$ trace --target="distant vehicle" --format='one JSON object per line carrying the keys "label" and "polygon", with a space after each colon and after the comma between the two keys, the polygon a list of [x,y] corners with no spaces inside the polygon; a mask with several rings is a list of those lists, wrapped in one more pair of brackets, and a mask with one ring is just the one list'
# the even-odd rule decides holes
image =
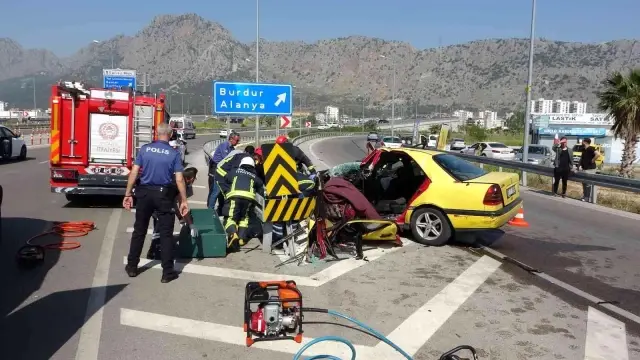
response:
{"label": "distant vehicle", "polygon": [[221,130],[220,130],[219,134],[220,138],[225,138],[225,139],[227,138],[229,134],[227,129],[223,129]]}
{"label": "distant vehicle", "polygon": [[0,126],[0,156],[3,160],[14,159],[22,160],[26,160],[27,154],[27,148],[24,140],[20,138],[17,134],[13,133],[10,129],[5,126]]}
{"label": "distant vehicle", "polygon": [[324,124],[319,126],[316,128],[319,130],[326,130],[331,128],[331,126]]}
{"label": "distant vehicle", "polygon": [[438,140],[438,136],[432,134],[428,136],[428,140],[427,145],[429,147],[436,147],[437,145]]}
{"label": "distant vehicle", "polygon": [[460,152],[471,155],[476,155],[479,153],[480,156],[484,156],[504,160],[515,160],[515,155],[514,151],[507,146],[501,143],[493,142],[479,142],[481,143],[476,143],[461,150]]}
{"label": "distant vehicle", "polygon": [[381,146],[391,148],[398,148],[402,147],[402,141],[400,137],[394,136],[386,136],[382,138],[382,142]]}
{"label": "distant vehicle", "polygon": [[378,141],[379,137],[377,133],[375,132],[370,132],[367,136],[367,141]]}
{"label": "distant vehicle", "polygon": [[455,138],[451,140],[450,145],[450,150],[453,151],[461,150],[465,148],[466,146],[463,139]]}
{"label": "distant vehicle", "polygon": [[379,125],[380,124],[384,124],[382,123],[387,124],[390,122],[388,120],[382,119],[380,120],[378,120]]}
{"label": "distant vehicle", "polygon": [[170,124],[172,128],[176,129],[177,133],[182,135],[184,139],[195,139],[196,137],[195,127],[193,122],[190,117],[177,117],[171,119]]}
{"label": "distant vehicle", "polygon": [[[553,152],[549,146],[534,144],[528,146],[528,153],[527,162],[531,164],[546,166],[552,166],[553,160]],[[515,149],[515,159],[522,162],[523,148]]]}
{"label": "distant vehicle", "polygon": [[172,140],[170,140],[169,145],[173,147],[174,149],[180,153],[182,164],[184,165],[186,164],[187,144],[185,140],[184,142],[182,135],[178,134],[177,138]]}

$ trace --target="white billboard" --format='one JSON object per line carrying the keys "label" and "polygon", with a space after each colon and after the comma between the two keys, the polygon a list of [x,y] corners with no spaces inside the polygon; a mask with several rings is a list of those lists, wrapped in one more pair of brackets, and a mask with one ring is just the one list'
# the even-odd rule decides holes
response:
{"label": "white billboard", "polygon": [[554,125],[580,125],[603,126],[612,126],[615,120],[604,113],[590,113],[580,114],[570,113],[566,114],[554,113],[532,113],[532,119],[535,119],[544,116],[549,118],[549,124]]}

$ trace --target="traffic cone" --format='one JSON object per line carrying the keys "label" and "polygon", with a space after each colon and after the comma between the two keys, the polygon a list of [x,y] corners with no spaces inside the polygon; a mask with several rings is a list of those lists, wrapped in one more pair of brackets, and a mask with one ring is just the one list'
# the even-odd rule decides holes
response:
{"label": "traffic cone", "polygon": [[521,227],[529,227],[529,223],[525,221],[524,216],[524,211],[522,207],[521,207],[515,217],[509,221],[508,222],[509,225]]}

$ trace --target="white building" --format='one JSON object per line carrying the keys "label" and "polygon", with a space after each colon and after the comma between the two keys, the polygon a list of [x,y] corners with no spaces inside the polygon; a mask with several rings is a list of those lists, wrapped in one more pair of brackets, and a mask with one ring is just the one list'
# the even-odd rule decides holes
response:
{"label": "white building", "polygon": [[453,117],[454,117],[465,120],[469,118],[473,118],[473,112],[468,111],[464,110],[457,110],[453,112]]}
{"label": "white building", "polygon": [[549,100],[542,98],[536,100],[532,100],[531,104],[531,108],[533,113],[552,113],[553,111],[553,100]]}
{"label": "white building", "polygon": [[552,112],[555,113],[559,113],[563,114],[565,113],[569,113],[569,109],[570,103],[569,101],[559,100],[555,100],[553,103]]}
{"label": "white building", "polygon": [[587,103],[585,102],[574,101],[570,103],[569,109],[569,113],[580,114],[585,114],[587,110]]}
{"label": "white building", "polygon": [[586,102],[574,101],[567,101],[559,99],[555,100],[550,100],[542,98],[536,100],[532,100],[531,105],[531,113],[544,114],[549,114],[553,113],[560,114],[566,114],[570,113],[577,114],[585,114],[587,110],[587,106]]}
{"label": "white building", "polygon": [[322,124],[326,123],[326,115],[323,113],[317,113],[315,116],[315,118],[318,123],[322,123]]}
{"label": "white building", "polygon": [[330,106],[326,106],[325,109],[326,121],[329,122],[338,122],[339,118],[339,108]]}
{"label": "white building", "polygon": [[502,127],[502,122],[498,120],[498,116],[497,112],[492,111],[488,110],[484,110],[486,111],[481,112],[482,116],[482,118],[484,121],[484,127],[488,129],[496,128],[498,127]]}
{"label": "white building", "polygon": [[8,108],[8,103],[1,101],[0,102],[0,112],[2,112],[6,111],[6,108]]}

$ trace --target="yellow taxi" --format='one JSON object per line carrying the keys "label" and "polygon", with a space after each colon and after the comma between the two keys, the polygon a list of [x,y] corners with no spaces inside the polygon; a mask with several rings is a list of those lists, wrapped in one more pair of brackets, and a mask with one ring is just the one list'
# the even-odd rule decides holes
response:
{"label": "yellow taxi", "polygon": [[[605,151],[604,147],[598,144],[593,144],[590,146],[594,147],[595,151],[599,152],[602,155],[596,159],[595,162],[597,169],[602,169],[604,161],[605,156]],[[578,164],[580,160],[584,146],[581,144],[575,144],[572,149],[573,157],[574,164]]]}
{"label": "yellow taxi", "polygon": [[486,230],[500,228],[515,216],[523,205],[520,194],[518,173],[489,172],[463,159],[451,154],[437,151],[411,148],[380,148],[365,157],[359,165],[359,176],[350,179],[355,186],[359,188],[380,214],[387,219],[393,219],[401,229],[410,230],[415,240],[422,244],[436,246],[445,244],[456,232]]}

